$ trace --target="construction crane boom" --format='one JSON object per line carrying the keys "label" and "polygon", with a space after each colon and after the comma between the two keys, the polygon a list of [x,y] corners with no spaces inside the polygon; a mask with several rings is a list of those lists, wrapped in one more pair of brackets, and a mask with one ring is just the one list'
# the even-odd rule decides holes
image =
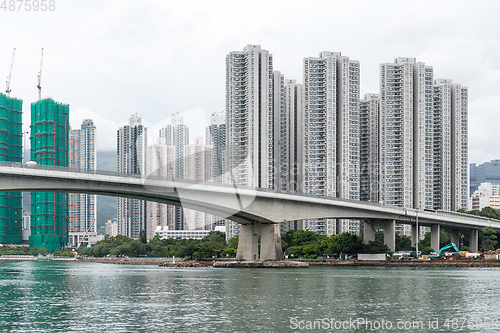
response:
{"label": "construction crane boom", "polygon": [[14,60],[16,48],[14,48],[11,64],[10,69],[9,75],[6,82],[6,95],[9,96],[11,91],[10,86],[12,74]]}
{"label": "construction crane boom", "polygon": [[41,55],[40,70],[38,74],[38,86],[37,84],[38,92],[38,97],[40,101],[41,99],[41,77],[42,73],[43,55],[43,49],[42,47]]}

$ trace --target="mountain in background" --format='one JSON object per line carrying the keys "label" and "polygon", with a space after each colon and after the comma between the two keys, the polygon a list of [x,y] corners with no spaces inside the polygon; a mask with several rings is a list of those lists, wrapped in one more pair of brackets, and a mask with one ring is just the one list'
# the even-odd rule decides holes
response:
{"label": "mountain in background", "polygon": [[[107,221],[117,217],[117,198],[115,197],[97,195],[97,213],[96,211],[97,219],[97,229],[103,232],[98,232],[104,234],[104,225]],[[117,171],[117,151],[97,151],[97,170],[110,171]]]}
{"label": "mountain in background", "polygon": [[97,170],[109,171],[113,171],[116,172],[117,170],[117,152],[115,151],[97,151]]}

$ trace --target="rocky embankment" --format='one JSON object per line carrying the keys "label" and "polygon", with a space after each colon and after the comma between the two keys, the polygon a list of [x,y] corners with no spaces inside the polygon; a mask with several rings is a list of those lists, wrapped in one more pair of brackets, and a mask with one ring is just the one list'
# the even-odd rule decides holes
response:
{"label": "rocky embankment", "polygon": [[175,263],[171,261],[162,263],[163,264],[159,264],[159,266],[164,267],[205,267],[212,266],[214,262],[210,261],[201,261],[191,260],[187,260],[185,261],[176,261]]}
{"label": "rocky embankment", "polygon": [[161,258],[138,258],[116,257],[88,257],[84,258],[78,258],[78,261],[83,262],[93,262],[97,263],[116,264],[141,265],[159,265],[163,263],[173,259]]}
{"label": "rocky embankment", "polygon": [[346,260],[327,260],[325,261],[308,261],[310,266],[327,266],[338,267],[347,266],[354,267],[352,266],[379,267],[500,267],[500,260],[438,260],[434,261],[426,260],[394,260],[378,261]]}
{"label": "rocky embankment", "polygon": [[309,263],[297,261],[220,261],[218,262],[214,262],[213,265],[214,268],[309,268]]}
{"label": "rocky embankment", "polygon": [[91,258],[78,258],[78,261],[85,262],[90,262],[112,264],[140,265],[158,265],[164,267],[206,267],[212,265],[212,261],[180,260],[176,259],[175,262],[170,258],[137,258],[115,257]]}

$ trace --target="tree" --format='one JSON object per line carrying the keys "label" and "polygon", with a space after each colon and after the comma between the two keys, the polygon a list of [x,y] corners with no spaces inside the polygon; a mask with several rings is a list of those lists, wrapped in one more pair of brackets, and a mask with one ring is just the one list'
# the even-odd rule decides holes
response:
{"label": "tree", "polygon": [[430,246],[424,246],[420,248],[419,247],[419,251],[421,251],[421,254],[424,255],[428,255],[432,252],[434,252],[434,248],[433,250]]}
{"label": "tree", "polygon": [[298,230],[300,231],[295,231],[293,234],[293,239],[291,244],[288,245],[292,245],[299,246],[301,245],[312,244],[319,240],[319,239],[323,237],[327,237],[328,236],[323,236],[316,233],[312,231],[306,230]]}
{"label": "tree", "polygon": [[424,238],[424,239],[419,241],[419,249],[420,247],[429,246],[430,248],[431,233],[430,231],[429,231],[425,233]]}
{"label": "tree", "polygon": [[407,251],[411,250],[411,238],[405,235],[401,235],[401,236],[396,234],[395,240],[396,246],[396,251]]}
{"label": "tree", "polygon": [[141,242],[145,244],[147,243],[147,239],[146,234],[144,229],[143,228],[140,232],[140,234],[139,238]]}
{"label": "tree", "polygon": [[[442,231],[440,231],[440,241],[439,248],[441,248],[451,242],[451,236],[448,232]],[[421,248],[426,247],[424,246],[431,247],[431,232],[429,231],[424,235],[424,239],[420,241],[419,242],[419,251],[421,251]],[[439,249],[435,250],[438,251]]]}
{"label": "tree", "polygon": [[[440,248],[445,247],[443,246],[447,245],[451,243],[451,236],[449,232],[444,231],[440,231]],[[459,244],[454,244],[457,245]]]}
{"label": "tree", "polygon": [[383,242],[379,240],[374,240],[376,241],[370,241],[365,247],[364,252],[371,254],[381,253],[385,253],[390,252],[390,250],[387,245]]}
{"label": "tree", "polygon": [[353,254],[362,252],[364,245],[358,235],[345,232],[339,235],[332,236],[332,240],[327,250],[327,254],[337,254],[341,252],[345,253],[349,253]]}
{"label": "tree", "polygon": [[480,247],[485,248],[489,250],[494,250],[497,244],[498,244],[496,232],[493,228],[488,226],[480,230],[479,237],[480,243]]}
{"label": "tree", "polygon": [[293,246],[293,235],[295,231],[289,231],[282,236],[281,237],[281,242],[283,251],[286,252],[287,248],[291,246]]}
{"label": "tree", "polygon": [[239,240],[239,236],[235,236],[231,238],[228,241],[228,246],[232,248],[237,249],[238,247]]}
{"label": "tree", "polygon": [[289,246],[285,252],[286,255],[290,255],[290,257],[293,253],[293,257],[298,258],[300,256],[300,252],[299,249],[293,246]]}
{"label": "tree", "polygon": [[208,236],[211,242],[213,242],[224,246],[226,245],[225,234],[224,232],[218,231],[211,231]]}
{"label": "tree", "polygon": [[158,233],[156,233],[152,240],[151,239],[150,243],[158,244],[161,243],[162,239],[161,241],[161,238]]}

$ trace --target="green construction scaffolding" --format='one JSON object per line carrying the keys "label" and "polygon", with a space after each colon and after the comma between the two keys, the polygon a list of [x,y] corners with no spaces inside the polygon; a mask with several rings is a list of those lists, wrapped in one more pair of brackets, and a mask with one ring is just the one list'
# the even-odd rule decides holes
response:
{"label": "green construction scaffolding", "polygon": [[[69,105],[56,102],[51,99],[44,99],[31,104],[31,133],[30,137],[31,147],[31,160],[36,162],[40,165],[60,166],[68,167],[69,123]],[[66,242],[68,211],[67,194],[48,192],[33,192],[31,199],[31,235],[29,241],[31,247],[46,248],[49,253],[58,249],[63,248]]]}
{"label": "green construction scaffolding", "polygon": [[[15,162],[22,162],[22,100],[16,98],[12,98],[0,93],[0,161]],[[0,192],[0,243],[14,244],[18,244],[22,243],[22,193],[18,192]]]}

